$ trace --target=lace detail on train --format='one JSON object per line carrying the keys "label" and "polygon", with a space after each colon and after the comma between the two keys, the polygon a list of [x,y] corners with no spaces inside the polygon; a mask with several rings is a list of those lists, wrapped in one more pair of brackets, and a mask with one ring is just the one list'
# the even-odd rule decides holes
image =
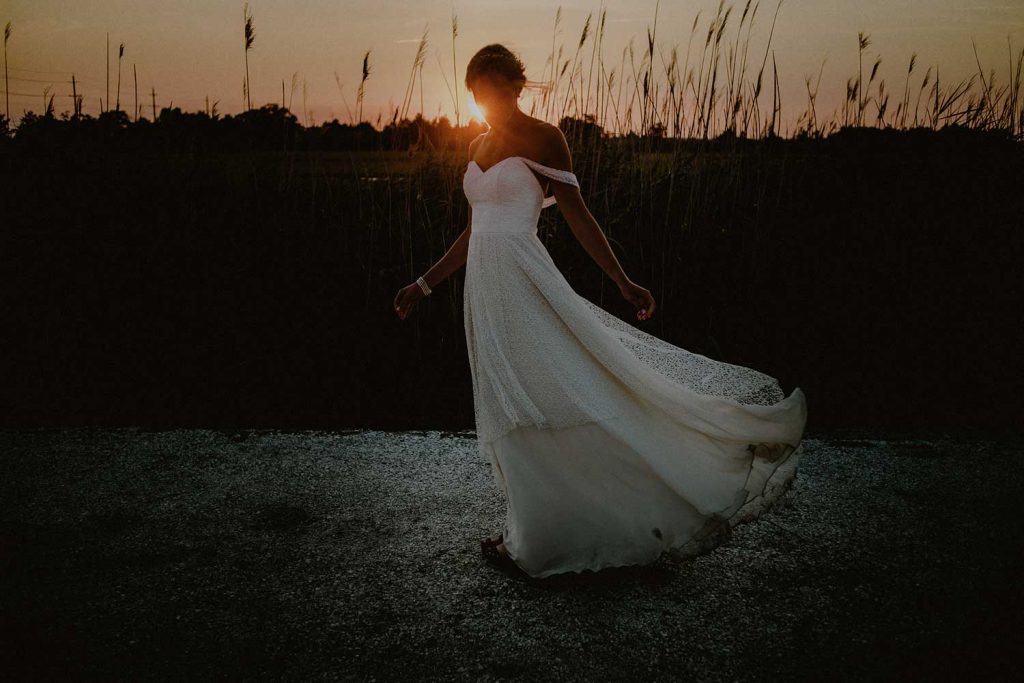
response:
{"label": "lace detail on train", "polygon": [[653,370],[702,394],[729,397],[741,403],[772,405],[784,399],[785,394],[775,378],[750,368],[715,360],[673,345],[627,323],[585,298],[580,298],[599,320],[638,358]]}

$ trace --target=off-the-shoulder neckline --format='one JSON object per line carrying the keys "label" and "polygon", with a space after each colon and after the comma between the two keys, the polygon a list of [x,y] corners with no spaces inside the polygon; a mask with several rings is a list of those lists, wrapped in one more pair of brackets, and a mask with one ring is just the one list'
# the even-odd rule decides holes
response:
{"label": "off-the-shoulder neckline", "polygon": [[475,165],[482,174],[486,174],[504,162],[513,159],[520,159],[553,171],[564,173],[573,173],[570,171],[566,171],[562,169],[556,169],[540,163],[521,155],[511,155],[513,156],[506,157],[493,164],[485,170],[474,160],[470,160],[466,166]]}

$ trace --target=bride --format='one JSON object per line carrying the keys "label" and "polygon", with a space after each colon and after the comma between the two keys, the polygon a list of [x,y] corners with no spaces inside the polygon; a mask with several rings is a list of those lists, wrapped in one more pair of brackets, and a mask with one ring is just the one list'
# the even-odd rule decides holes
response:
{"label": "bride", "polygon": [[753,518],[776,499],[794,479],[807,415],[805,394],[796,387],[787,398],[776,379],[750,368],[714,360],[665,342],[616,317],[575,292],[557,268],[535,231],[542,209],[556,203],[575,237],[636,309],[637,321],[648,321],[657,307],[652,293],[627,277],[581,195],[567,143],[559,128],[522,113],[516,102],[526,81],[522,62],[504,46],[495,43],[479,50],[468,64],[465,82],[488,121],[488,131],[470,142],[462,187],[469,203],[469,224],[440,261],[395,295],[394,310],[403,321],[417,302],[464,265],[464,323],[472,381],[478,446],[507,502],[505,530],[495,538],[480,541],[486,560],[516,574],[535,577],[655,562],[663,552],[685,558],[719,543],[736,523]]}

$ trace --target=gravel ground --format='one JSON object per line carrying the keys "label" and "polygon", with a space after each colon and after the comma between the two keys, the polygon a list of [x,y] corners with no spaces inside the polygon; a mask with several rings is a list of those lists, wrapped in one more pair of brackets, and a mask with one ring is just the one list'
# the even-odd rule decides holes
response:
{"label": "gravel ground", "polygon": [[861,679],[976,680],[1009,678],[1024,650],[1024,522],[1016,505],[1022,491],[1020,439],[906,435],[881,439],[861,433],[808,434],[798,475],[789,492],[757,520],[737,526],[729,542],[695,558],[531,582],[516,580],[483,563],[477,540],[502,528],[506,506],[471,432],[313,432],[116,429],[0,430],[3,473],[0,546],[0,663],[6,679],[355,679],[689,680],[708,681]]}

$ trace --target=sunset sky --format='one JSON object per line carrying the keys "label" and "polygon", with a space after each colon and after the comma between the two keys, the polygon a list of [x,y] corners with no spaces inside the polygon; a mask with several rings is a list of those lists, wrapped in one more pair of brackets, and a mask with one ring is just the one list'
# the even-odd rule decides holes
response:
{"label": "sunset sky", "polygon": [[[462,85],[467,61],[484,44],[500,41],[523,57],[529,79],[541,80],[551,49],[556,9],[562,7],[562,18],[555,44],[564,46],[563,59],[573,55],[588,13],[593,12],[591,35],[580,56],[586,73],[601,8],[608,9],[603,51],[607,69],[619,69],[623,51],[632,37],[638,66],[646,46],[646,32],[658,11],[655,71],[664,80],[663,62],[676,46],[683,62],[694,16],[701,14],[691,50],[691,68],[699,58],[705,34],[719,4],[718,0],[570,2],[488,0],[462,1],[254,0],[248,4],[254,19],[255,43],[249,54],[253,107],[282,100],[282,80],[291,109],[302,122],[303,93],[314,124],[335,118],[346,123],[355,104],[363,53],[370,49],[370,73],[363,116],[372,122],[403,101],[415,52],[425,29],[429,34],[423,73],[424,116],[446,115],[454,120],[451,15],[459,17],[454,69],[465,122],[467,93]],[[157,108],[172,103],[187,111],[204,110],[207,95],[223,115],[243,110],[243,3],[212,0],[6,0],[0,5],[0,25],[12,22],[12,34],[8,43],[11,117],[17,122],[25,110],[42,111],[44,87],[51,84],[56,111],[71,111],[71,73],[84,94],[84,113],[96,115],[106,89],[106,34],[110,41],[110,98],[115,99],[118,44],[126,44],[121,75],[121,109],[134,110],[133,64],[138,72],[139,102],[147,119],[151,114],[150,90],[155,87]],[[944,84],[977,74],[972,38],[986,76],[994,69],[998,86],[1007,84],[1012,59],[1024,45],[1024,0],[783,0],[771,42],[779,71],[784,120],[789,127],[806,105],[805,77],[816,78],[824,60],[817,110],[819,119],[828,119],[841,104],[847,79],[857,73],[857,33],[863,30],[872,40],[864,55],[865,73],[878,55],[883,59],[878,73],[892,93],[890,113],[901,93],[911,53],[918,55],[910,92],[915,92],[928,66],[938,66]],[[755,18],[748,57],[748,78],[753,80],[761,63],[777,2],[763,1]],[[725,36],[734,40],[744,2],[725,3],[734,5]],[[771,107],[771,90],[762,93],[762,109]],[[419,84],[409,116],[419,112]],[[526,95],[519,105],[529,112]],[[723,56],[719,79],[726,74]]]}

